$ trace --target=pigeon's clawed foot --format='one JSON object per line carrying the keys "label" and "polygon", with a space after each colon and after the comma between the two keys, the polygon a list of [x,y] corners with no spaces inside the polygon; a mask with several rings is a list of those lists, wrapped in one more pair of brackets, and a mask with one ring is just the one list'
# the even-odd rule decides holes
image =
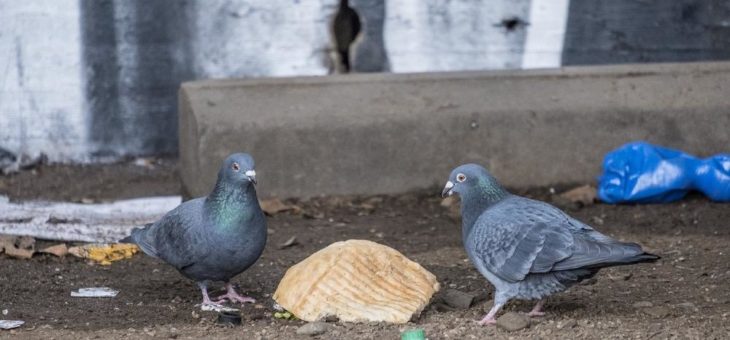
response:
{"label": "pigeon's clawed foot", "polygon": [[534,307],[527,315],[531,317],[541,317],[545,315],[545,312],[542,310],[544,305],[544,300],[541,300],[537,302],[537,303]]}
{"label": "pigeon's clawed foot", "polygon": [[233,287],[233,285],[227,282],[226,284],[227,293],[223,295],[218,297],[218,301],[215,303],[220,303],[224,302],[228,300],[232,302],[247,303],[255,303],[256,301],[255,299],[247,296],[243,296],[237,293]]}
{"label": "pigeon's clawed foot", "polygon": [[492,325],[496,324],[496,320],[494,317],[486,316],[484,318],[479,321],[478,322],[479,325]]}
{"label": "pigeon's clawed foot", "polygon": [[220,304],[220,302],[214,302],[211,300],[207,291],[207,282],[202,282],[198,282],[201,292],[203,296],[203,301],[201,304],[201,310],[206,311],[217,311],[219,312],[225,310],[231,310]]}
{"label": "pigeon's clawed foot", "polygon": [[492,325],[496,324],[496,317],[495,317],[497,313],[501,308],[504,304],[505,303],[495,303],[486,316],[478,322],[481,325]]}

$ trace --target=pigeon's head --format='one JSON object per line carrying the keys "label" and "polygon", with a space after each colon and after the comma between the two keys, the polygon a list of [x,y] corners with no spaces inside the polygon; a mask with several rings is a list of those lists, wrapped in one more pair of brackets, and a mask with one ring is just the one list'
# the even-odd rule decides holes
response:
{"label": "pigeon's head", "polygon": [[472,196],[476,193],[483,193],[491,196],[491,193],[498,193],[504,191],[497,182],[485,168],[476,164],[465,164],[456,168],[452,171],[446,184],[442,192],[442,197],[450,196],[454,194],[458,194],[463,198]]}
{"label": "pigeon's head", "polygon": [[228,183],[234,184],[247,185],[250,183],[256,184],[256,173],[254,167],[254,160],[249,154],[243,153],[237,153],[231,155],[225,159],[219,173],[219,178]]}

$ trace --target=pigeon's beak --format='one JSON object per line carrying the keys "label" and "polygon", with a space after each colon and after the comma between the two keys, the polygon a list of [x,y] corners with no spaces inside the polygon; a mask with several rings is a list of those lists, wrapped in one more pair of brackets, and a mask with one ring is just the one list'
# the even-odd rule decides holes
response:
{"label": "pigeon's beak", "polygon": [[253,170],[249,170],[245,172],[245,177],[246,175],[249,180],[249,181],[253,183],[254,185],[257,184],[255,176],[256,176],[256,172]]}
{"label": "pigeon's beak", "polygon": [[442,189],[442,194],[441,194],[443,198],[448,197],[446,196],[451,196],[453,193],[452,189],[454,186],[453,182],[449,181],[447,181],[447,182],[443,190]]}

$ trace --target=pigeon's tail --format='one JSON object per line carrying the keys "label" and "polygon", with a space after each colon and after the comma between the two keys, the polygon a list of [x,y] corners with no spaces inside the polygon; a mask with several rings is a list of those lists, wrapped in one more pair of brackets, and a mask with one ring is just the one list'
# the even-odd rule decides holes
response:
{"label": "pigeon's tail", "polygon": [[646,262],[652,262],[657,261],[660,257],[656,255],[645,252],[638,244],[621,242],[612,240],[608,242],[600,242],[590,239],[576,239],[575,248],[573,255],[566,259],[555,264],[552,270],[556,271],[582,269],[596,270],[607,267],[627,265]]}
{"label": "pigeon's tail", "polygon": [[[655,262],[662,257],[646,252],[642,252],[642,253],[624,258],[605,262],[598,263],[575,269],[559,271],[554,272],[557,279],[562,283],[567,285],[571,285],[593,277],[601,268],[649,262]],[[632,248],[635,245],[631,244]]]}
{"label": "pigeon's tail", "polygon": [[623,256],[614,257],[604,262],[598,263],[587,267],[597,269],[606,267],[628,265],[642,263],[648,263],[655,262],[662,257],[643,251],[638,244],[632,243],[618,243],[618,247],[623,252]]}
{"label": "pigeon's tail", "polygon": [[130,243],[135,244],[146,254],[150,256],[157,257],[157,253],[155,249],[148,240],[148,232],[153,225],[154,224],[150,223],[141,228],[135,228],[132,230],[130,235],[118,241],[120,243]]}
{"label": "pigeon's tail", "polygon": [[634,256],[596,264],[585,267],[583,268],[589,269],[593,269],[597,270],[603,268],[609,267],[631,265],[641,263],[647,263],[656,262],[661,257],[648,253],[642,253]]}
{"label": "pigeon's tail", "polygon": [[644,253],[637,255],[632,258],[630,263],[626,263],[628,264],[641,263],[652,263],[657,261],[662,258],[661,257],[657,255],[645,252]]}
{"label": "pigeon's tail", "polygon": [[118,243],[127,243],[136,244],[136,243],[133,239],[131,235],[130,235],[118,241]]}

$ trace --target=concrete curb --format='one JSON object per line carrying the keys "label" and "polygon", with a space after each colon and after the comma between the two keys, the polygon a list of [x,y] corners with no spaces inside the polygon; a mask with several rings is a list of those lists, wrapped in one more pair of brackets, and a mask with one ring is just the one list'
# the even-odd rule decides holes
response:
{"label": "concrete curb", "polygon": [[468,161],[486,165],[503,184],[514,187],[537,186],[568,182],[592,182],[599,175],[602,158],[606,152],[632,140],[644,140],[680,149],[702,156],[728,150],[730,146],[730,62],[708,63],[659,64],[577,67],[548,70],[406,74],[368,74],[322,77],[198,81],[183,84],[180,93],[180,152],[183,187],[193,196],[205,195],[213,185],[220,161],[233,151],[247,151],[255,157],[261,183],[259,189],[261,196],[304,197],[326,194],[374,194],[395,193],[441,186],[453,167]]}

